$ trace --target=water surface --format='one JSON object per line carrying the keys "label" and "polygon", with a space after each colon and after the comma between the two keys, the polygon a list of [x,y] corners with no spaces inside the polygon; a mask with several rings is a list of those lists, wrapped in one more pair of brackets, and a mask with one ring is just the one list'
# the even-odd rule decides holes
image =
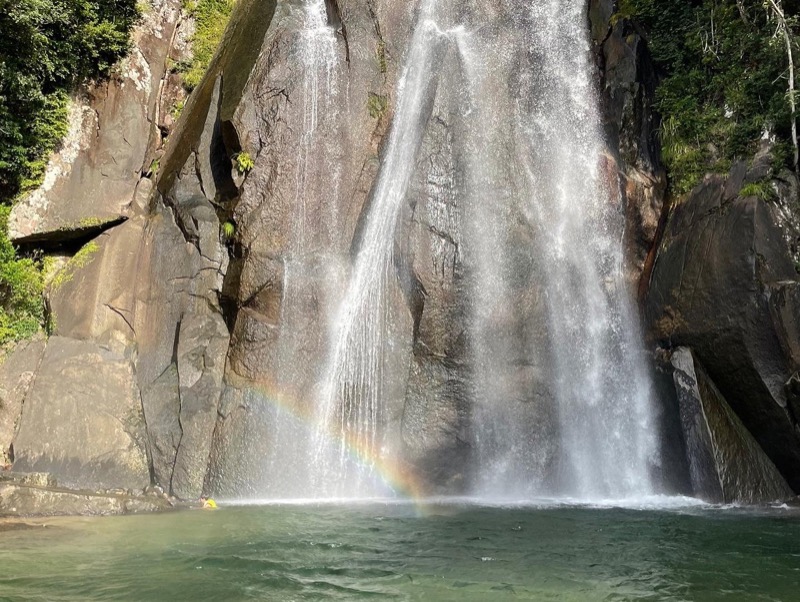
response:
{"label": "water surface", "polygon": [[105,518],[52,519],[27,530],[0,530],[0,600],[97,600],[432,600],[436,601],[539,600],[797,600],[800,595],[800,514],[788,509],[753,510],[692,507],[663,510],[564,506],[490,507],[453,502],[422,507],[401,504],[228,506],[216,511],[187,511],[158,515]]}

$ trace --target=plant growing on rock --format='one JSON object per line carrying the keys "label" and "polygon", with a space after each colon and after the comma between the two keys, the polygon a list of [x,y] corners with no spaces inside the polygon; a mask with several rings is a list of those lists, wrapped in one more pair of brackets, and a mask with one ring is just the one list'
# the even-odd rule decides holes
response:
{"label": "plant growing on rock", "polygon": [[388,107],[388,98],[374,93],[370,93],[368,99],[367,106],[370,116],[374,119],[379,119],[384,115]]}
{"label": "plant growing on rock", "polygon": [[181,100],[175,103],[171,108],[170,115],[173,121],[177,121],[180,117],[185,107],[185,101]]}
{"label": "plant growing on rock", "polygon": [[41,267],[38,262],[31,258],[18,258],[16,251],[7,237],[7,223],[10,207],[0,207],[0,345],[32,336],[40,329],[44,316],[43,281]]}
{"label": "plant growing on rock", "polygon": [[249,153],[244,151],[239,153],[234,156],[235,165],[237,170],[240,175],[244,175],[248,173],[255,167],[255,163],[253,159]]}
{"label": "plant growing on rock", "polygon": [[183,73],[183,83],[187,90],[193,90],[201,81],[222,39],[234,5],[236,0],[186,0],[183,4],[184,11],[195,19],[196,25],[195,33],[192,39],[192,61],[180,66]]}
{"label": "plant growing on rock", "polygon": [[99,245],[94,241],[90,241],[79,250],[60,271],[56,274],[51,283],[52,290],[56,290],[65,284],[71,281],[77,272],[88,265],[94,258],[95,253],[99,250]]}
{"label": "plant growing on rock", "polygon": [[747,184],[743,187],[738,195],[744,198],[749,197],[755,197],[763,201],[767,201],[774,200],[777,196],[777,194],[771,185],[769,181],[764,181]]}

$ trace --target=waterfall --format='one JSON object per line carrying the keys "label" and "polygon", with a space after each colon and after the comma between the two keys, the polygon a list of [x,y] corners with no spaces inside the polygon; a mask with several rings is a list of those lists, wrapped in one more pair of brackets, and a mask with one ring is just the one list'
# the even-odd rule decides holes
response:
{"label": "waterfall", "polygon": [[591,60],[585,1],[540,0],[529,3],[533,24],[531,51],[542,59],[531,80],[533,103],[529,111],[520,110],[519,120],[528,152],[522,155],[531,186],[530,210],[537,227],[537,250],[542,258],[553,363],[554,388],[562,450],[558,492],[582,498],[625,497],[653,493],[649,471],[656,458],[651,387],[643,359],[636,318],[623,277],[623,238],[624,220],[618,174],[607,171]]}
{"label": "waterfall", "polygon": [[[352,266],[331,326],[327,359],[314,396],[314,436],[306,436],[296,422],[276,414],[269,419],[271,447],[265,488],[280,498],[294,494],[322,498],[366,497],[393,493],[381,480],[381,463],[403,459],[387,430],[390,397],[386,381],[407,376],[392,374],[397,293],[396,236],[402,210],[437,96],[459,94],[458,113],[446,116],[452,129],[459,210],[464,214],[463,262],[467,265],[473,450],[469,492],[481,497],[567,496],[580,499],[621,498],[652,494],[651,469],[657,463],[651,386],[642,353],[635,311],[623,277],[624,214],[619,179],[606,155],[594,82],[585,0],[539,0],[453,3],[442,0],[422,0],[399,84],[388,140],[382,152],[380,168],[355,239]],[[277,345],[282,387],[291,389],[294,376],[305,368],[292,332],[303,327],[302,312],[311,311],[296,283],[313,278],[303,257],[312,243],[306,233],[307,206],[309,173],[322,160],[320,123],[336,119],[329,99],[335,94],[335,37],[327,22],[324,0],[306,1],[300,56],[305,64],[303,128],[298,149],[294,244],[285,261],[281,337]],[[442,79],[441,66],[447,51],[456,52],[462,73]]]}
{"label": "waterfall", "polygon": [[[367,220],[360,238],[360,247],[336,324],[319,410],[314,465],[318,473],[317,488],[333,496],[361,496],[374,492],[375,464],[382,452],[380,437],[383,412],[384,355],[387,344],[387,319],[389,311],[389,288],[393,275],[394,236],[402,202],[415,166],[415,160],[429,115],[429,107],[437,78],[435,57],[443,42],[444,35],[432,19],[433,0],[423,0],[406,65],[397,92],[397,108],[388,144],[372,197]],[[361,462],[355,463],[350,460],[350,453],[359,454]],[[335,434],[333,447],[329,442],[329,432],[332,428]]]}
{"label": "waterfall", "polygon": [[[320,211],[317,206],[309,207],[309,199],[319,198],[319,192],[310,186],[320,180],[319,173],[331,173],[334,177],[324,179],[331,188],[325,192],[333,198],[326,203],[332,212],[337,211],[338,199],[336,169],[328,169],[331,162],[328,152],[335,139],[338,116],[338,65],[340,59],[334,30],[329,24],[325,0],[303,0],[293,16],[297,22],[295,44],[302,73],[299,124],[301,134],[294,159],[294,191],[291,245],[282,258],[282,282],[279,323],[280,328],[275,345],[275,359],[276,387],[286,394],[296,397],[299,383],[307,378],[307,367],[302,361],[304,354],[304,340],[296,334],[306,330],[320,285],[319,270],[315,255],[324,250],[324,243],[309,224],[309,211]],[[253,418],[263,424],[256,428],[268,450],[257,488],[258,492],[269,497],[311,497],[309,463],[311,444],[307,435],[307,428],[297,416],[274,406],[262,406],[262,410]],[[337,215],[327,215],[328,221],[335,225]]]}
{"label": "waterfall", "polygon": [[[475,108],[465,130],[472,139],[466,143],[470,177],[467,198],[472,197],[469,242],[475,276],[472,280],[473,311],[471,325],[476,398],[473,422],[478,465],[472,491],[478,497],[524,498],[555,495],[586,499],[639,496],[654,493],[649,471],[657,462],[651,386],[643,358],[635,313],[623,275],[623,243],[624,218],[618,174],[608,171],[600,123],[584,0],[527,0],[510,9],[512,22],[526,32],[519,52],[510,54],[494,39],[460,38]],[[531,230],[529,257],[520,259],[518,245],[509,238],[515,210],[520,210]],[[527,269],[525,286],[542,297],[538,307],[515,307],[517,323],[508,308],[524,295],[511,291]],[[492,77],[497,72],[516,74],[510,102],[490,93],[499,87]],[[524,337],[514,328],[520,319],[541,322],[545,337]],[[508,138],[514,138],[513,157],[508,157]],[[503,166],[510,162],[516,166],[516,175]],[[514,367],[521,364],[528,366],[528,375]],[[557,467],[548,466],[554,455]],[[488,208],[484,199],[495,199]]]}

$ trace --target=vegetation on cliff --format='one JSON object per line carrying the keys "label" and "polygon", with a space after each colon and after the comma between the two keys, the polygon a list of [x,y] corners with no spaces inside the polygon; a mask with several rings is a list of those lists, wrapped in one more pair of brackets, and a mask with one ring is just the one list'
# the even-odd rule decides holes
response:
{"label": "vegetation on cliff", "polygon": [[140,15],[136,0],[0,0],[0,105],[0,344],[36,333],[43,319],[42,280],[39,262],[30,258],[19,258],[7,237],[7,221],[10,205],[15,198],[39,185],[49,158],[66,133],[68,95],[78,85],[88,80],[105,76],[128,48],[130,32]]}
{"label": "vegetation on cliff", "polygon": [[44,170],[48,157],[66,133],[66,108],[68,93],[85,80],[105,75],[116,61],[127,51],[130,31],[140,15],[135,0],[0,0],[0,85],[0,199],[7,201],[19,193],[36,186]]}
{"label": "vegetation on cliff", "polygon": [[30,336],[36,333],[39,329],[44,317],[44,309],[42,297],[43,275],[34,259],[17,257],[15,250],[5,234],[10,206],[0,206],[0,270],[0,344]]}
{"label": "vegetation on cliff", "polygon": [[183,72],[183,81],[187,89],[191,90],[199,84],[211,61],[222,38],[236,0],[184,0],[184,10],[196,20],[196,30],[192,40],[192,59],[189,64],[179,66]]}
{"label": "vegetation on cliff", "polygon": [[673,191],[678,194],[688,192],[706,172],[726,172],[733,160],[750,158],[764,138],[772,143],[776,169],[795,164],[795,122],[793,69],[800,52],[798,1],[776,0],[620,0],[618,16],[631,18],[643,31],[661,76],[656,107],[663,119],[661,134],[664,160],[670,173]]}

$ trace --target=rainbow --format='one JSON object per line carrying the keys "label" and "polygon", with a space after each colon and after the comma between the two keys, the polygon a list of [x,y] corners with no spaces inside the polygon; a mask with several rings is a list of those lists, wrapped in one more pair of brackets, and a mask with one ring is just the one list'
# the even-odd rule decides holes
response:
{"label": "rainbow", "polygon": [[[412,468],[408,464],[379,457],[372,449],[367,441],[352,434],[342,432],[332,424],[325,427],[324,433],[330,440],[340,442],[350,457],[360,465],[370,467],[383,482],[396,494],[414,503],[418,508],[422,508],[422,501],[427,498],[425,487]],[[240,388],[257,393],[269,404],[279,410],[288,414],[315,432],[319,426],[319,422],[300,397],[269,383],[249,381]]]}

